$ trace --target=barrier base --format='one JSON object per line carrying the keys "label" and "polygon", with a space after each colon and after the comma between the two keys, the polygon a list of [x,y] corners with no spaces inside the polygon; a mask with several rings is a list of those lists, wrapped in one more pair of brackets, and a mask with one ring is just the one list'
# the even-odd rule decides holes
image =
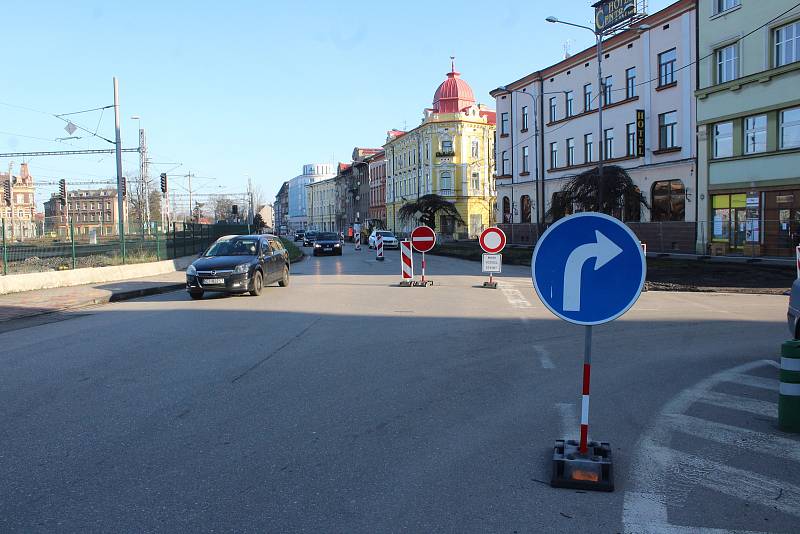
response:
{"label": "barrier base", "polygon": [[483,287],[486,288],[497,289],[498,285],[499,284],[495,281],[496,282],[490,282],[487,281],[483,282]]}
{"label": "barrier base", "polygon": [[414,283],[410,280],[402,280],[399,284],[400,287],[412,287]]}
{"label": "barrier base", "polygon": [[376,261],[384,261],[384,257],[376,257]]}
{"label": "barrier base", "polygon": [[425,287],[434,285],[434,282],[431,280],[425,280],[424,282],[422,281],[415,281],[411,284],[416,287]]}
{"label": "barrier base", "polygon": [[556,440],[553,455],[553,469],[551,483],[552,487],[609,492],[614,490],[612,455],[610,444],[606,442],[589,441],[588,446],[588,454],[582,455],[579,451],[579,443],[575,440]]}

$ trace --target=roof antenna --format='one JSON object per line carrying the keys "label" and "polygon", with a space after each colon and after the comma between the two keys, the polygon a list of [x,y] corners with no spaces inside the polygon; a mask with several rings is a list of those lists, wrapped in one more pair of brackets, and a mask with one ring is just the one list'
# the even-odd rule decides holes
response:
{"label": "roof antenna", "polygon": [[450,56],[451,62],[451,72],[455,72],[454,62],[455,56]]}
{"label": "roof antenna", "polygon": [[571,39],[567,39],[562,45],[562,47],[564,51],[564,59],[567,59],[571,57],[570,48]]}

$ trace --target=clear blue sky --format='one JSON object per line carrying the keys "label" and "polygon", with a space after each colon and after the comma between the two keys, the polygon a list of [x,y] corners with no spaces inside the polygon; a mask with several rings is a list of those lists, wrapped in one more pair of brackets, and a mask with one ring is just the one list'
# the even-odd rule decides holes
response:
{"label": "clear blue sky", "polygon": [[[503,6],[474,0],[442,4],[413,0],[401,3],[296,1],[278,3],[271,1],[68,2],[54,1],[10,2],[4,7],[5,79],[0,97],[0,146],[3,152],[113,147],[82,132],[83,139],[57,143],[53,139],[66,136],[64,123],[50,115],[112,104],[112,76],[119,77],[124,147],[136,147],[138,125],[131,115],[141,115],[153,161],[183,163],[175,172],[215,178],[195,181],[203,192],[244,192],[248,173],[270,202],[282,182],[300,173],[303,163],[348,160],[354,146],[381,146],[387,129],[416,126],[448,69],[450,54],[479,101],[494,106],[488,91],[560,59],[567,39],[573,54],[594,42],[589,32],[543,22],[551,14],[574,22],[592,24],[591,0],[506,2]],[[115,176],[114,156],[79,156],[29,159],[32,174],[39,180],[103,180]],[[113,140],[113,109],[74,116],[77,123]],[[134,153],[125,155],[124,169],[136,175],[139,157]],[[670,0],[651,0],[650,13],[669,5]],[[36,195],[41,204],[55,187],[43,186]],[[154,176],[175,166],[156,164],[150,171]]]}

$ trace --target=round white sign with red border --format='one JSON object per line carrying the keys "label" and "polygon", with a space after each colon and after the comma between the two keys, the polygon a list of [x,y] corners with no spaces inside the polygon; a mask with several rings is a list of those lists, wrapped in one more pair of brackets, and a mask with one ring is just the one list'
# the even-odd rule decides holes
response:
{"label": "round white sign with red border", "polygon": [[436,240],[436,235],[433,229],[422,224],[414,229],[411,234],[411,239],[414,249],[422,253],[430,251],[435,246]]}
{"label": "round white sign with red border", "polygon": [[506,235],[502,230],[496,227],[489,227],[482,232],[479,239],[480,247],[487,253],[494,254],[500,252],[506,246]]}

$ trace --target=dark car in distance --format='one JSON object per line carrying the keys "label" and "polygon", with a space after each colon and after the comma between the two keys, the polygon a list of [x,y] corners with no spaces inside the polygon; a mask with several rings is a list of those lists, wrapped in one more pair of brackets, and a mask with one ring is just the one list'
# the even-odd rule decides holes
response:
{"label": "dark car in distance", "polygon": [[276,282],[282,287],[288,286],[290,265],[288,253],[280,240],[274,235],[266,234],[262,235],[226,236],[219,239],[186,269],[186,284],[187,290],[193,299],[200,299],[205,292],[222,292],[232,294],[249,292],[253,296],[260,295],[264,286]]}
{"label": "dark car in distance", "polygon": [[314,242],[315,239],[318,232],[314,231],[306,231],[303,238],[303,246],[305,247],[309,247],[313,246]]}
{"label": "dark car in distance", "polygon": [[294,242],[301,241],[303,241],[305,233],[305,231],[301,230],[295,232],[293,239]]}
{"label": "dark car in distance", "polygon": [[316,235],[313,247],[313,255],[316,256],[324,254],[338,255],[342,255],[342,243],[338,234],[331,232],[321,232]]}

